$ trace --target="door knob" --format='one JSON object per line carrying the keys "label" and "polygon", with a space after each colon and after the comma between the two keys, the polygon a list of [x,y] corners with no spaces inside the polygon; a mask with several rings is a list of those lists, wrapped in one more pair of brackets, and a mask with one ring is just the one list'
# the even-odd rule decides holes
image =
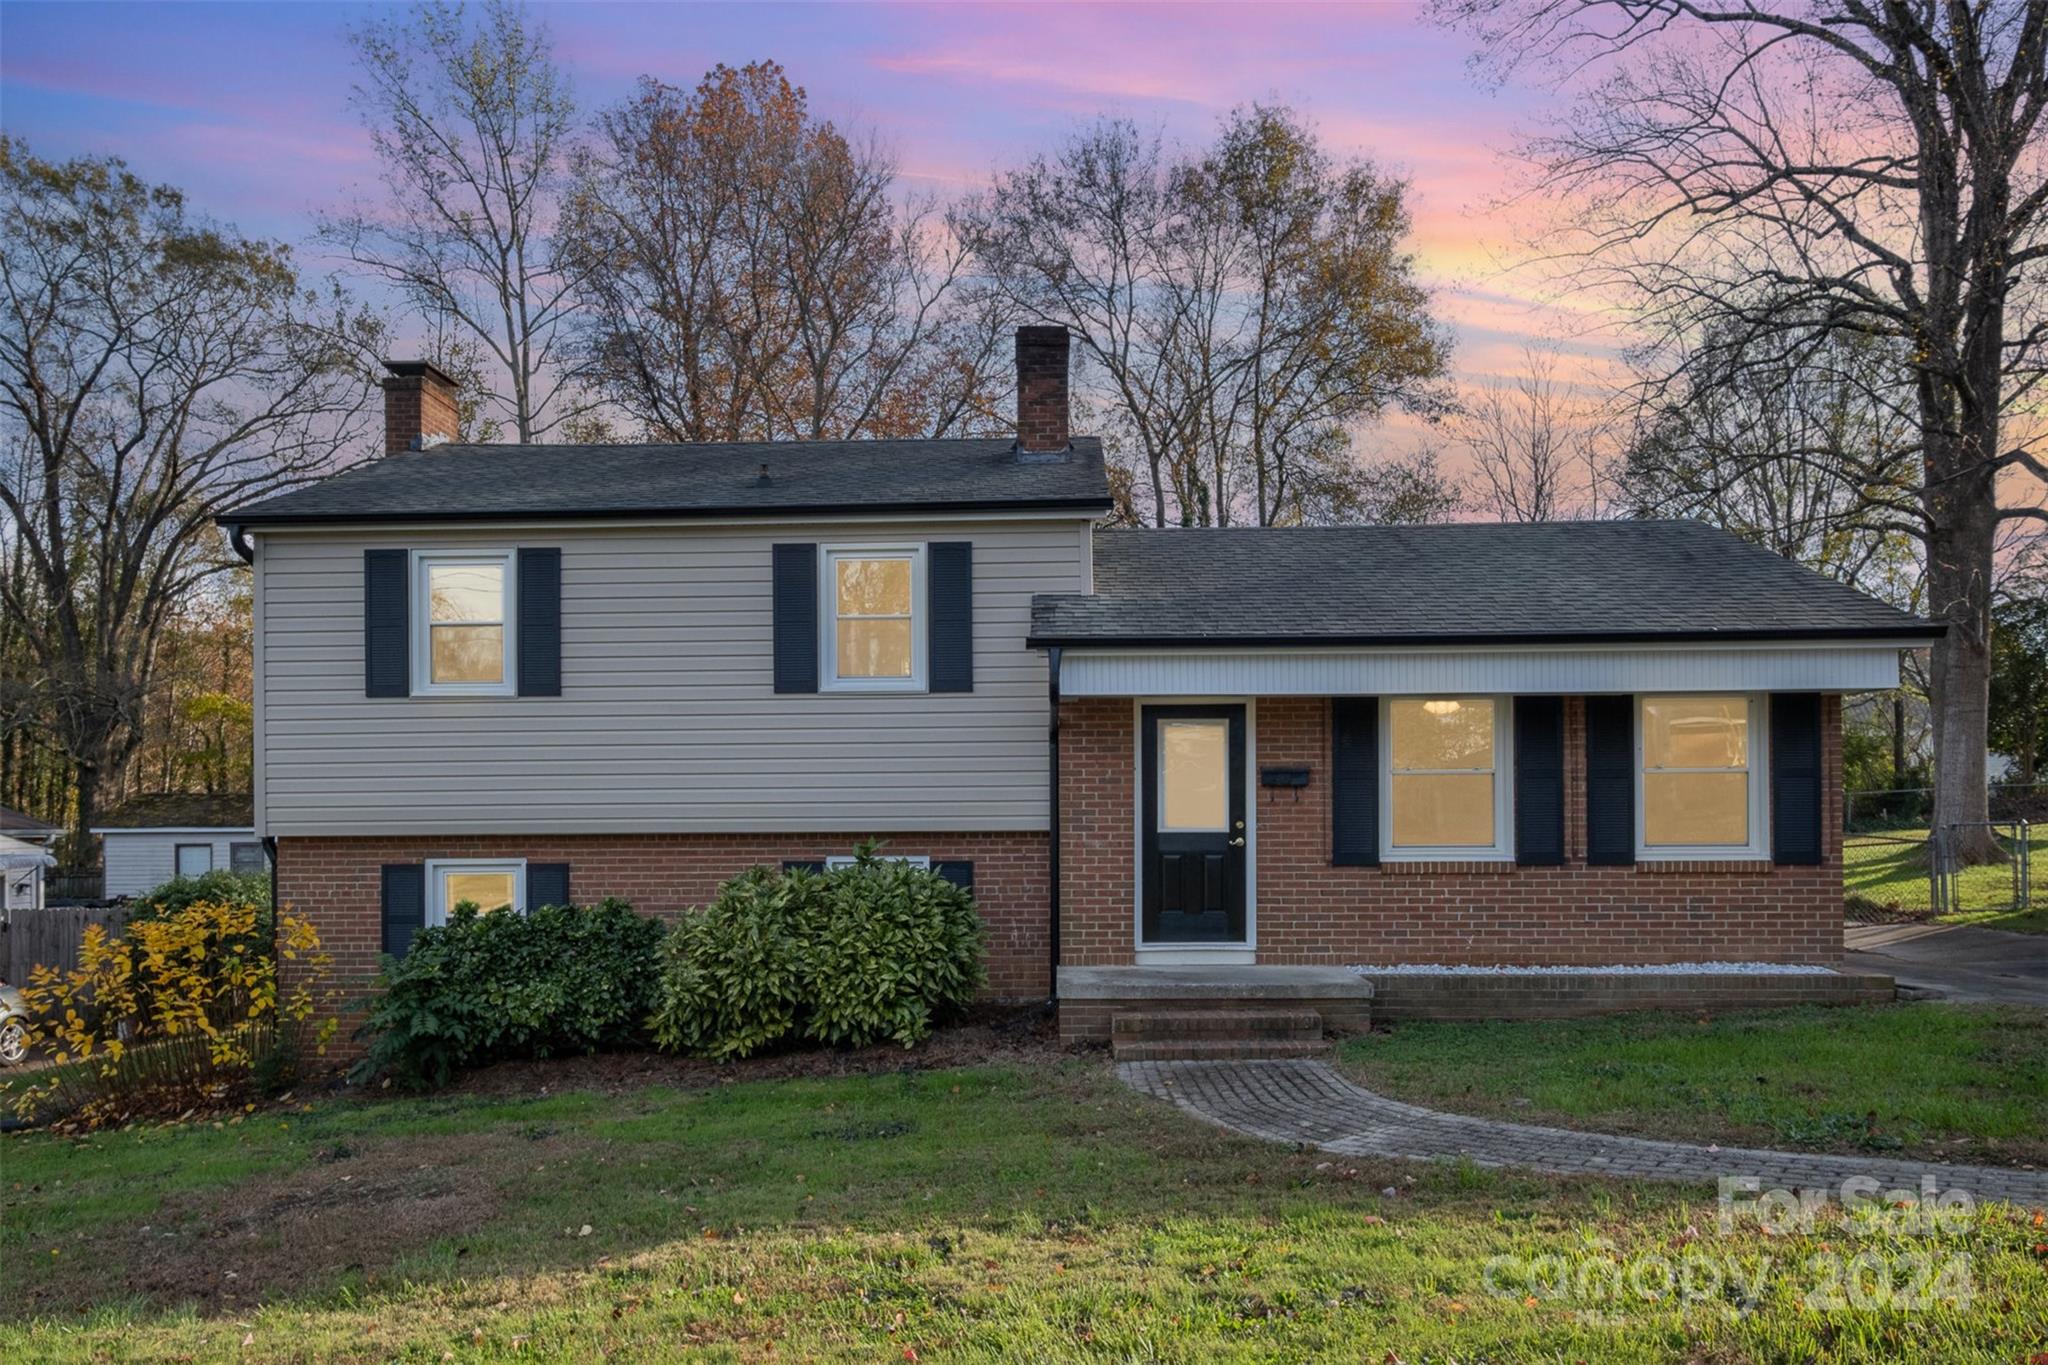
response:
{"label": "door knob", "polygon": [[1228,841],[1230,846],[1235,847],[1244,847],[1246,842],[1243,836],[1233,837]]}

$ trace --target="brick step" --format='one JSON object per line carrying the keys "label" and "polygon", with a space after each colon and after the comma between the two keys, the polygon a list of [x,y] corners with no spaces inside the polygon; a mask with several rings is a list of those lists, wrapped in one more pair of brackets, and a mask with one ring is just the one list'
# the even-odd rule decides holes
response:
{"label": "brick step", "polygon": [[1115,1061],[1199,1061],[1289,1059],[1321,1056],[1330,1052],[1331,1044],[1323,1039],[1194,1037],[1175,1039],[1147,1039],[1119,1036],[1112,1040],[1112,1056]]}
{"label": "brick step", "polygon": [[1122,1011],[1111,1019],[1112,1039],[1159,1040],[1202,1038],[1317,1040],[1323,1036],[1323,1019],[1317,1011],[1301,1009],[1183,1009]]}

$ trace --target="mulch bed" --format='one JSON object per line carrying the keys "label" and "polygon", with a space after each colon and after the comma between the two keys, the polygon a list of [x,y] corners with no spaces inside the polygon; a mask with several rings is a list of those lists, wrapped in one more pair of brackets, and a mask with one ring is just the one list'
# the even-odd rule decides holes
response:
{"label": "mulch bed", "polygon": [[981,1007],[960,1023],[935,1030],[930,1038],[910,1049],[888,1044],[859,1049],[802,1048],[723,1063],[650,1051],[623,1052],[545,1060],[502,1062],[467,1074],[441,1093],[486,1096],[527,1096],[568,1091],[619,1093],[654,1086],[690,1089],[757,1080],[842,1077],[984,1065],[1048,1064],[1090,1049],[1061,1045],[1053,1012],[1043,1005],[1018,1008]]}

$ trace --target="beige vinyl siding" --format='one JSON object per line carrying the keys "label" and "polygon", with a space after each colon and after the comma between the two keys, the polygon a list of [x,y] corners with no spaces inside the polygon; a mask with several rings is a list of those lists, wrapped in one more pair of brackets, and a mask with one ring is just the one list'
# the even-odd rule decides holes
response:
{"label": "beige vinyl siding", "polygon": [[[1046,829],[1046,661],[1025,646],[1033,593],[1077,590],[1084,567],[1075,522],[1015,520],[918,524],[833,523],[429,532],[269,532],[259,536],[258,826],[273,836],[428,833],[731,832]],[[845,544],[968,539],[974,543],[975,683],[973,693],[776,695],[772,689],[771,545],[784,541]],[[361,552],[375,545],[413,548],[555,546],[562,550],[562,697],[364,697]]]}

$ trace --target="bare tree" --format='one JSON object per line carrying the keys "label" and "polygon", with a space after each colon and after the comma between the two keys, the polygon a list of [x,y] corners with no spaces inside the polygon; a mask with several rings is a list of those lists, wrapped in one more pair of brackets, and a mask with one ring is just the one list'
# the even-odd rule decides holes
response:
{"label": "bare tree", "polygon": [[996,291],[1026,315],[1071,326],[1111,418],[1110,431],[1138,460],[1133,486],[1148,492],[1154,524],[1273,524],[1344,516],[1372,473],[1351,452],[1351,427],[1397,407],[1434,416],[1446,405],[1442,383],[1448,346],[1406,252],[1406,186],[1362,162],[1338,164],[1290,110],[1255,105],[1227,116],[1213,145],[1196,154],[1172,155],[1126,120],[1101,119],[1056,151],[1003,175],[954,214]]}
{"label": "bare tree", "polygon": [[1750,338],[1747,347],[1710,329],[1704,336],[1679,338],[1677,346],[1638,354],[1633,436],[1619,477],[1628,509],[1638,515],[1677,515],[1707,520],[1796,561],[1910,609],[1920,609],[1923,584],[1919,539],[1895,528],[1914,519],[1919,452],[1910,369],[1898,345],[1869,335],[1822,334],[1815,345],[1788,352],[1769,338]]}
{"label": "bare tree", "polygon": [[373,17],[349,33],[360,75],[351,99],[371,134],[386,192],[383,203],[358,206],[323,219],[317,236],[361,273],[390,285],[411,307],[489,358],[488,393],[521,443],[542,440],[576,412],[561,354],[576,281],[556,253],[555,224],[575,115],[570,89],[553,56],[550,36],[513,0],[485,0],[475,24],[464,5],[432,0],[401,15]]}
{"label": "bare tree", "polygon": [[[1539,69],[1582,94],[1559,129],[1526,148],[1540,184],[1570,203],[1573,221],[1559,255],[1581,267],[1581,284],[1617,286],[1639,301],[1647,329],[1668,335],[1715,326],[1728,345],[1766,337],[1792,349],[1832,333],[1872,334],[1901,344],[1911,369],[1919,475],[1912,509],[1889,523],[1926,545],[1928,609],[1950,627],[1933,656],[1937,820],[1967,824],[1985,820],[1990,599],[2000,524],[2048,516],[2038,501],[2010,492],[2012,470],[2048,479],[2048,463],[2026,443],[2005,441],[2004,414],[2033,393],[2042,375],[2043,297],[2031,280],[2048,248],[2041,229],[2048,188],[2037,130],[2048,99],[2048,2],[1971,5],[1945,0],[1718,3],[1714,0],[1435,0],[1438,15],[1475,33],[1498,74]],[[1968,857],[1997,857],[1989,835],[1967,842]]]}
{"label": "bare tree", "polygon": [[1471,389],[1449,422],[1451,434],[1466,450],[1478,475],[1474,505],[1503,522],[1541,522],[1601,516],[1605,503],[1607,422],[1597,402],[1578,397],[1558,375],[1558,359],[1553,351],[1527,347],[1522,368],[1516,376],[1486,379]]}
{"label": "bare tree", "polygon": [[340,301],[302,293],[284,245],[247,239],[190,215],[178,190],[143,183],[115,159],[44,162],[13,140],[0,143],[0,504],[5,553],[0,592],[14,659],[34,666],[9,702],[35,716],[41,736],[72,765],[74,856],[83,852],[100,793],[116,780],[143,737],[144,704],[165,623],[201,583],[236,563],[213,519],[220,512],[326,471],[349,445],[370,436],[372,385],[363,358],[375,333]]}
{"label": "bare tree", "polygon": [[596,144],[580,159],[568,227],[584,311],[578,325],[582,374],[655,437],[674,440],[797,439],[960,434],[1001,428],[1004,320],[959,291],[966,252],[925,205],[900,199],[894,160],[873,140],[856,140],[810,114],[805,95],[773,62],[736,69],[719,65],[691,92],[645,78],[636,97],[600,115]]}

